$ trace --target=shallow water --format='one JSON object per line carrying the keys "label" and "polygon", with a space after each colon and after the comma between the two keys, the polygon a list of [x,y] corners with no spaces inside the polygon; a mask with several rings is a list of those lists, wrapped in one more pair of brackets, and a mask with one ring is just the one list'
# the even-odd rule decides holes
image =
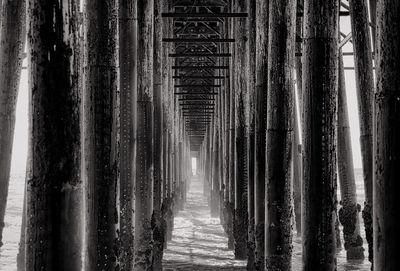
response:
{"label": "shallow water", "polygon": [[[173,235],[173,239],[169,242],[164,258],[164,271],[189,270],[245,270],[246,262],[234,260],[233,252],[227,249],[227,239],[217,218],[211,218],[206,199],[202,195],[202,188],[200,182],[193,182],[187,198],[187,203],[184,210],[180,211],[175,220],[175,225]],[[3,239],[4,244],[0,251],[0,271],[12,271],[16,270],[16,258],[20,233],[22,207],[24,184],[24,174],[13,174],[11,178]],[[371,269],[368,260],[356,262],[350,262],[346,261],[344,248],[338,254],[338,270],[351,271],[366,271]],[[292,265],[294,271],[301,270],[301,239],[295,238],[293,244],[293,258]],[[361,170],[355,170],[357,183],[358,202],[362,205],[364,200],[362,176]],[[364,240],[364,248],[367,249],[366,243]],[[367,256],[367,250],[365,250],[365,256]],[[362,235],[364,238],[364,233],[362,229]]]}

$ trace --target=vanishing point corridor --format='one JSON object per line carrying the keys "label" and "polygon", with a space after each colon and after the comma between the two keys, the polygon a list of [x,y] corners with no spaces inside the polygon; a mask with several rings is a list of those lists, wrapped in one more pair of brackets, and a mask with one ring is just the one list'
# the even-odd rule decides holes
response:
{"label": "vanishing point corridor", "polygon": [[[320,271],[400,271],[400,223],[400,0],[0,0],[0,271],[175,271],[179,270]],[[19,130],[21,111],[26,124],[24,131]],[[20,167],[19,176],[12,171],[12,165]],[[13,151],[20,146],[26,146],[22,153]],[[18,103],[21,99],[27,101],[23,107]]]}

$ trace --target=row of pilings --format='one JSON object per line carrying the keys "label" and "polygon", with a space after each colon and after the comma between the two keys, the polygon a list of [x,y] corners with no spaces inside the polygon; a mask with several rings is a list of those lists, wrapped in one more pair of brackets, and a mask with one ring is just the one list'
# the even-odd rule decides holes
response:
{"label": "row of pilings", "polygon": [[1,156],[1,221],[3,221],[7,197],[12,142],[15,118],[15,108],[27,29],[27,50],[29,86],[29,148],[18,266],[18,270],[112,270],[162,270],[162,253],[172,235],[174,214],[183,206],[186,183],[191,173],[189,141],[184,130],[182,112],[175,103],[170,76],[170,47],[161,43],[162,33],[171,33],[171,26],[162,23],[161,11],[171,9],[167,1],[85,1],[80,12],[80,1],[3,1],[1,21],[1,82],[0,86],[1,118],[0,152]]}
{"label": "row of pilings", "polygon": [[[396,270],[399,265],[392,253],[399,239],[394,219],[399,215],[397,206],[398,147],[395,139],[399,134],[398,85],[399,70],[394,66],[400,54],[393,52],[399,48],[399,30],[390,28],[400,22],[399,4],[392,1],[351,1],[344,3],[337,1],[232,1],[226,12],[247,12],[248,18],[234,18],[228,25],[227,35],[236,39],[228,48],[232,55],[221,101],[201,147],[201,171],[208,188],[204,193],[209,196],[211,214],[219,216],[229,239],[228,246],[234,249],[236,259],[247,259],[247,270],[291,270],[293,225],[303,241],[303,270],[337,270],[336,254],[341,247],[339,235],[343,234],[347,260],[364,259],[363,241],[368,243],[367,255],[373,270]],[[364,205],[360,206],[357,201],[345,80],[345,69],[354,70],[360,123],[360,139],[365,199]],[[340,18],[350,17],[351,33],[346,35],[340,28]],[[354,56],[354,67],[345,67],[343,57]],[[342,53],[342,47],[348,42],[352,42],[353,52]],[[361,231],[365,231],[365,241],[361,237]],[[342,225],[343,233],[339,232],[338,224]],[[336,197],[339,187],[341,198]]]}
{"label": "row of pilings", "polygon": [[[336,270],[337,224],[343,224],[344,246],[350,260],[364,257],[360,231],[365,230],[369,258],[375,270],[397,270],[400,264],[395,254],[400,240],[396,220],[399,215],[398,186],[400,142],[400,69],[400,4],[394,0],[376,1],[350,0],[347,4],[335,1],[298,0],[170,1],[86,0],[81,13],[79,1],[3,0],[1,10],[0,48],[0,228],[2,233],[8,187],[16,103],[26,31],[29,86],[29,149],[18,270],[161,270],[162,252],[173,228],[173,214],[183,207],[189,174],[191,151],[199,158],[201,174],[204,178],[212,215],[220,217],[236,259],[248,259],[248,270],[291,270],[293,221],[303,244],[303,270]],[[207,74],[222,84],[219,92],[188,93],[176,95],[172,73],[176,77],[205,77],[203,65],[203,73],[182,73],[176,68],[197,63],[195,59],[172,60],[168,55],[182,49],[193,52],[189,45],[162,43],[162,37],[177,37],[176,19],[162,19],[162,12],[183,10],[184,14],[212,10],[208,16],[190,15],[202,19],[184,22],[196,29],[201,25],[235,41],[216,45],[218,53],[230,55],[215,62],[222,70]],[[353,44],[354,65],[360,122],[360,138],[366,199],[363,207],[357,205],[347,109],[342,46],[350,40]],[[181,101],[201,101],[204,108],[211,100],[214,108],[210,114],[183,108]],[[347,35],[339,30],[340,17],[350,16],[352,34]],[[210,26],[205,18],[213,16],[221,27]],[[341,207],[337,206],[337,182],[341,192]],[[210,36],[199,34],[203,42],[215,43],[219,40],[206,41]],[[200,128],[201,118],[189,118],[202,115],[208,118]],[[359,212],[361,208],[364,229],[360,226]],[[219,7],[220,16],[212,15],[215,7]],[[216,53],[204,44],[205,51]]]}

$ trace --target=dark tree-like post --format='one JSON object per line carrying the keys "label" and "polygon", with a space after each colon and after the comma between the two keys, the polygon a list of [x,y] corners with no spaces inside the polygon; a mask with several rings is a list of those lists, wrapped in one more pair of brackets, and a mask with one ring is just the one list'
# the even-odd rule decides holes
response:
{"label": "dark tree-like post", "polygon": [[303,214],[303,270],[312,270],[319,271],[336,270],[336,235],[335,231],[336,211],[336,140],[335,133],[336,119],[338,52],[338,20],[339,2],[335,0],[320,1],[316,0],[306,0],[304,6],[304,18],[303,81],[303,112],[304,116],[303,137],[304,149],[303,158],[302,210]]}
{"label": "dark tree-like post", "polygon": [[386,270],[398,270],[400,265],[400,259],[397,254],[400,238],[398,223],[400,215],[400,199],[399,195],[400,187],[400,140],[400,68],[399,64],[400,58],[400,2],[391,0],[378,1],[377,8],[376,69],[376,81],[374,139],[374,199],[373,224],[374,236],[374,271]]}
{"label": "dark tree-like post", "polygon": [[151,219],[153,211],[153,168],[154,151],[153,140],[153,55],[153,24],[154,0],[137,0],[138,38],[138,76],[137,121],[137,151],[135,207],[135,236],[134,271],[148,270],[151,266],[152,246],[152,240]]}
{"label": "dark tree-like post", "polygon": [[257,147],[255,144],[255,97],[256,91],[255,87],[256,83],[256,31],[256,0],[249,0],[249,13],[248,17],[249,23],[249,82],[248,86],[249,98],[249,141],[248,158],[249,162],[248,177],[248,201],[247,205],[248,211],[248,247],[247,270],[254,270],[255,266],[255,148]]}
{"label": "dark tree-like post", "polygon": [[137,94],[137,37],[136,2],[129,0],[119,0],[119,59],[120,63],[119,67],[120,71],[120,146],[120,191],[119,195],[120,207],[120,226],[119,230],[120,246],[120,253],[119,258],[120,270],[132,270],[133,265],[134,229],[133,221],[134,211],[134,196],[136,156],[136,116]]}
{"label": "dark tree-like post", "polygon": [[[294,216],[297,236],[300,237],[301,235],[301,194],[302,172],[302,156],[300,140],[300,129],[298,125],[299,119],[299,115],[296,108],[296,101],[294,96],[293,99],[293,122],[292,157],[293,174],[292,178],[293,196]],[[295,89],[293,91],[295,94]]]}
{"label": "dark tree-like post", "polygon": [[363,215],[365,227],[366,237],[369,247],[369,258],[371,262],[373,258],[373,241],[372,237],[373,233],[372,226],[373,186],[372,182],[373,174],[373,143],[372,139],[373,121],[373,100],[374,90],[373,65],[371,49],[371,40],[369,28],[368,13],[368,9],[367,2],[363,0],[349,0],[351,20],[352,36],[354,51],[354,59],[356,78],[356,86],[358,102],[358,108],[360,123],[360,139],[365,195],[365,201]]}
{"label": "dark tree-like post", "polygon": [[[368,12],[368,6],[366,1],[358,0],[349,0],[353,44],[354,48],[354,61],[356,76],[356,84],[358,103],[358,109],[360,121],[360,135],[361,154],[364,178],[365,198],[365,204],[363,214],[365,229],[365,233],[368,244],[369,256],[369,260],[372,261],[373,255],[372,224],[372,177],[373,173],[372,168],[373,161],[372,152],[372,122],[373,108],[374,80],[372,66],[371,38],[369,29]],[[375,32],[373,27],[373,34]]]}
{"label": "dark tree-like post", "polygon": [[341,49],[339,52],[339,75],[338,98],[337,142],[337,156],[338,172],[341,195],[341,203],[342,207],[339,211],[339,221],[343,226],[344,244],[347,254],[347,259],[363,259],[364,256],[362,244],[363,242],[360,233],[359,209],[357,204],[356,191],[356,184],[354,176],[354,171],[352,149],[348,114],[346,88],[342,54]]}
{"label": "dark tree-like post", "polygon": [[215,114],[213,115],[212,132],[211,138],[212,144],[212,158],[211,171],[212,169],[211,178],[211,202],[210,200],[211,206],[211,216],[216,217],[220,216],[219,215],[219,181],[220,183],[219,174],[220,170],[219,157],[220,148],[218,139],[219,133],[219,127],[218,125],[219,121],[219,117]]}
{"label": "dark tree-like post", "polygon": [[[229,141],[228,150],[229,162],[227,166],[229,183],[228,182],[229,190],[229,196],[228,194],[229,203],[227,204],[228,214],[227,229],[228,227],[228,248],[233,249],[235,240],[236,225],[234,221],[235,217],[235,212],[234,214],[235,206],[235,98],[235,94],[234,79],[235,75],[233,62],[235,57],[234,43],[229,44],[229,49],[232,53],[232,56],[229,60],[230,65],[229,74],[229,89],[228,87],[229,95],[229,108],[227,108],[228,118],[229,123],[228,126],[228,131]],[[235,19],[231,19],[228,30],[229,35],[233,37],[235,26]],[[229,11],[233,11],[233,0],[229,7]]]}
{"label": "dark tree-like post", "polygon": [[[234,229],[235,233],[235,259],[247,259],[247,253],[247,191],[249,164],[248,156],[249,152],[249,94],[248,90],[249,86],[249,31],[249,23],[247,18],[237,18],[235,26],[235,35],[236,39],[235,46],[235,85],[235,105],[236,109],[235,118],[235,225]],[[249,9],[249,4],[247,0],[236,0],[235,12],[243,12],[247,13]]]}
{"label": "dark tree-like post", "polygon": [[0,101],[0,193],[0,248],[2,245],[2,236],[4,225],[4,220],[7,202],[13,142],[14,134],[16,105],[19,87],[25,40],[26,36],[26,0],[18,0],[14,1],[5,1],[0,7]]}
{"label": "dark tree-like post", "polygon": [[257,0],[256,7],[256,34],[256,49],[257,53],[256,62],[256,98],[255,135],[256,139],[255,158],[256,162],[255,167],[255,268],[257,271],[264,270],[265,259],[264,261],[265,211],[265,177],[266,155],[266,120],[267,108],[268,56],[268,35],[269,13],[269,1],[261,0]]}
{"label": "dark tree-like post", "polygon": [[266,270],[291,270],[292,240],[292,211],[291,166],[291,153],[293,129],[293,109],[294,83],[293,79],[294,69],[294,55],[296,20],[296,0],[270,0],[269,13],[268,71],[267,114],[266,155],[267,160],[265,178],[266,183],[265,194],[265,266]]}
{"label": "dark tree-like post", "polygon": [[118,161],[119,145],[119,122],[117,118],[119,114],[118,81],[118,56],[117,47],[118,43],[117,28],[118,8],[117,1],[95,0],[87,0],[84,12],[85,36],[85,86],[83,98],[84,154],[84,176],[87,202],[86,219],[86,245],[85,249],[86,259],[85,266],[87,270],[114,270],[117,263],[117,250],[116,246],[118,225],[117,188],[119,166]]}
{"label": "dark tree-like post", "polygon": [[81,270],[82,233],[81,233],[83,221],[82,186],[80,170],[81,157],[80,106],[81,93],[80,74],[81,56],[80,49],[78,17],[79,5],[77,1],[66,1],[62,2],[38,0],[30,0],[28,8],[29,22],[28,31],[28,44],[30,105],[29,150],[31,157],[28,161],[28,167],[26,203],[26,270]]}
{"label": "dark tree-like post", "polygon": [[154,98],[154,116],[153,127],[155,136],[154,137],[154,167],[153,212],[152,219],[153,241],[153,253],[152,268],[155,270],[162,270],[162,254],[164,239],[161,221],[162,186],[163,178],[163,129],[163,92],[162,85],[163,79],[162,75],[163,59],[163,46],[162,42],[163,28],[163,22],[161,16],[162,9],[166,0],[162,1],[154,1],[154,45],[153,57],[154,65],[153,76],[154,84],[153,88]]}
{"label": "dark tree-like post", "polygon": [[[302,146],[300,141],[301,127],[303,126],[302,121],[302,56],[296,56],[295,59],[296,83],[296,87],[294,90],[297,94],[297,99],[294,103],[294,108],[293,117],[294,121],[293,132],[294,130],[293,137],[292,158],[293,172],[293,191],[294,211],[297,236],[301,236],[301,194],[302,172]],[[299,16],[296,21],[296,37],[302,37],[303,27],[303,18]],[[295,53],[302,53],[302,42],[296,41],[295,49]],[[304,1],[302,0],[298,0],[297,5],[297,10],[302,9]],[[296,106],[296,101],[299,106],[299,114],[298,114]],[[298,123],[300,123],[300,128],[298,124]]]}
{"label": "dark tree-like post", "polygon": [[[168,55],[171,45],[164,44],[162,48],[162,76],[163,112],[163,132],[163,168],[162,191],[162,197],[161,216],[162,230],[164,237],[164,248],[166,248],[167,240],[166,236],[167,230],[168,213],[170,206],[170,193],[169,184],[171,183],[170,178],[170,153],[171,151],[169,147],[170,141],[170,109],[172,101],[170,99],[169,82],[170,84],[170,63]],[[170,36],[169,31],[171,27],[167,22],[162,24],[163,31],[163,35]],[[169,10],[169,1],[165,0],[164,0],[162,8],[164,12]]]}

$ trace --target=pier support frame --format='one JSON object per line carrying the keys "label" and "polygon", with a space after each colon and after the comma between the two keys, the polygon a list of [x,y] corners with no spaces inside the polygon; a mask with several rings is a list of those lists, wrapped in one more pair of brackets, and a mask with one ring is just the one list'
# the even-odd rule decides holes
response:
{"label": "pier support frame", "polygon": [[297,0],[270,0],[269,16],[268,70],[267,115],[266,154],[267,160],[265,178],[266,183],[265,194],[265,264],[266,270],[291,270],[292,242],[292,205],[291,164],[293,127],[294,81],[294,58]]}
{"label": "pier support frame", "polygon": [[77,1],[66,1],[56,4],[45,1],[30,0],[28,7],[28,24],[29,106],[29,148],[28,173],[26,185],[26,225],[25,270],[80,270],[82,266],[81,254],[82,250],[83,202],[83,185],[81,179],[80,165],[81,161],[81,131],[80,126],[81,104],[81,57],[78,18],[79,7]]}
{"label": "pier support frame", "polygon": [[[235,224],[234,229],[235,233],[235,259],[247,259],[247,238],[248,220],[247,195],[249,172],[249,106],[249,23],[247,18],[237,18],[235,26],[235,34],[236,38],[235,49],[235,77],[234,81],[235,95],[235,182]],[[247,0],[236,0],[234,12],[242,12],[247,13],[249,9],[249,4]]]}
{"label": "pier support frame", "polygon": [[376,76],[376,82],[374,132],[374,185],[374,208],[373,212],[374,252],[373,270],[377,271],[384,270],[397,270],[400,266],[400,259],[397,254],[400,238],[398,219],[400,215],[400,199],[399,195],[400,187],[399,179],[400,157],[400,85],[400,68],[398,64],[400,60],[400,9],[400,2],[392,0],[377,2],[377,13]]}
{"label": "pier support frame", "polygon": [[303,216],[302,223],[307,226],[302,229],[303,257],[303,270],[327,271],[336,269],[336,234],[335,230],[336,210],[336,139],[335,133],[338,74],[338,24],[339,2],[335,0],[330,0],[322,2],[315,0],[304,0],[304,15],[303,82],[303,111],[304,119],[303,136],[304,148],[303,157],[302,212]]}
{"label": "pier support frame", "polygon": [[0,199],[0,248],[2,245],[2,236],[5,223],[4,220],[7,203],[10,175],[15,122],[16,108],[20,79],[26,35],[26,0],[17,0],[15,1],[4,1],[0,7],[0,101]]}

